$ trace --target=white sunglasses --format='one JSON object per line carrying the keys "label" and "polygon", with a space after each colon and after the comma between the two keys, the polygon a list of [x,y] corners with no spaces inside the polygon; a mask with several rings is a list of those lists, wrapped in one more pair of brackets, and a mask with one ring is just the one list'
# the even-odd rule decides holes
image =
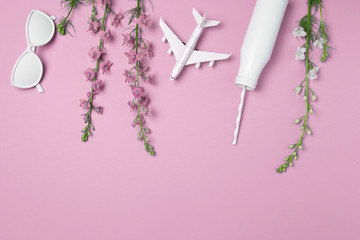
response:
{"label": "white sunglasses", "polygon": [[18,88],[31,88],[36,86],[40,93],[44,92],[42,87],[39,82],[40,82],[43,74],[43,65],[39,57],[35,53],[37,47],[47,44],[54,37],[55,27],[54,20],[57,19],[53,16],[50,17],[46,14],[42,12],[37,10],[33,10],[29,14],[26,25],[26,33],[27,41],[28,45],[26,50],[19,58],[15,64],[12,72],[11,79],[11,84]]}

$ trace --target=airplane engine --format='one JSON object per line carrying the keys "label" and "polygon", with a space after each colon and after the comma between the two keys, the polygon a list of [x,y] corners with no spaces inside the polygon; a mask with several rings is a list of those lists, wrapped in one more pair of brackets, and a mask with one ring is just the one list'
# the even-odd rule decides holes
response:
{"label": "airplane engine", "polygon": [[172,54],[172,49],[170,47],[167,53],[170,55]]}
{"label": "airplane engine", "polygon": [[162,36],[164,37],[160,40],[164,43],[165,42],[166,42],[167,39],[166,36]]}
{"label": "airplane engine", "polygon": [[212,68],[215,62],[216,61],[210,61],[209,63],[209,67]]}
{"label": "airplane engine", "polygon": [[199,69],[200,65],[200,63],[198,63],[194,66],[198,69]]}

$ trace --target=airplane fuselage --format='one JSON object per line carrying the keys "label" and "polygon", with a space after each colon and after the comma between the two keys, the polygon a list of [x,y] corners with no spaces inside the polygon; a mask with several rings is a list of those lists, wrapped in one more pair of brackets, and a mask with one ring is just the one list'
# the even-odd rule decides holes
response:
{"label": "airplane fuselage", "polygon": [[170,79],[171,81],[176,79],[186,64],[192,53],[193,53],[199,38],[203,30],[205,22],[206,22],[206,15],[204,15],[202,20],[200,24],[196,27],[190,38],[186,44],[185,50],[180,58],[176,63],[172,71]]}

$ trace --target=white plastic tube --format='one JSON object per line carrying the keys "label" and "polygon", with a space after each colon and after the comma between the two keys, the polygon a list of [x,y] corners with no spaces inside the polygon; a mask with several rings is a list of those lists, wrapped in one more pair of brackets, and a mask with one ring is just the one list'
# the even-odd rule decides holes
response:
{"label": "white plastic tube", "polygon": [[241,62],[239,71],[236,80],[236,84],[242,87],[246,85],[246,89],[251,90],[255,89],[260,75],[264,67],[269,60],[272,52],[284,14],[289,0],[257,0],[246,34],[241,50]]}
{"label": "white plastic tube", "polygon": [[240,123],[245,97],[245,90],[254,90],[257,85],[259,77],[263,69],[269,60],[271,56],[284,14],[289,0],[257,0],[241,49],[241,62],[238,74],[235,81],[237,85],[243,88],[240,101],[234,134],[233,145],[236,145],[237,141]]}

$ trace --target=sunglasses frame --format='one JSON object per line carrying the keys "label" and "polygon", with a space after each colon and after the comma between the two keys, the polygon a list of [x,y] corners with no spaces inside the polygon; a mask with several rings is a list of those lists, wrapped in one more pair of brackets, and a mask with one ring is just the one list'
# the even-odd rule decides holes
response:
{"label": "sunglasses frame", "polygon": [[[40,93],[45,92],[40,84],[40,83],[43,73],[43,65],[41,60],[36,54],[36,47],[39,47],[47,44],[51,41],[54,36],[55,32],[55,25],[54,20],[57,18],[54,16],[49,16],[43,12],[38,10],[32,10],[27,18],[26,27],[27,48],[26,48],[25,52],[23,52],[14,65],[11,77],[11,84],[15,87],[23,89],[35,87],[35,85],[37,89]],[[31,54],[34,61],[37,61],[40,68],[39,71],[39,77],[37,81],[33,84],[27,85],[20,85],[16,83],[15,82],[15,74],[18,68],[19,63],[23,60],[24,57],[29,54]],[[30,21],[34,14],[39,14],[44,17],[48,19],[52,23],[51,26],[51,34],[49,34],[49,39],[44,42],[45,43],[39,44],[35,44],[31,42],[29,29]]]}

